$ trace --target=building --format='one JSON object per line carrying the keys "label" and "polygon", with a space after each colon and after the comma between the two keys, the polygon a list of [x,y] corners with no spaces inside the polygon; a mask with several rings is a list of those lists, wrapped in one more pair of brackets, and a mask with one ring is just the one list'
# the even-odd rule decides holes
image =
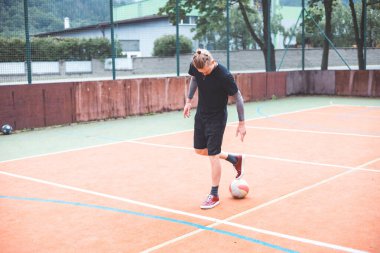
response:
{"label": "building", "polygon": [[[170,23],[167,16],[157,16],[159,8],[164,6],[167,1],[159,0],[142,0],[114,8],[113,17],[114,15],[114,35],[116,40],[120,42],[124,54],[129,57],[137,56],[146,57],[152,56],[154,44],[155,40],[165,35],[176,34],[176,27]],[[59,37],[89,38],[102,37],[111,39],[111,26],[110,22],[75,28],[70,28],[69,22],[66,17],[65,24],[66,29],[59,31],[38,34],[35,36],[42,37],[50,36]],[[181,20],[179,27],[179,33],[187,38],[192,39],[194,33],[190,30],[195,27],[196,16],[189,16],[185,20]],[[198,46],[196,40],[193,43],[194,48]]]}

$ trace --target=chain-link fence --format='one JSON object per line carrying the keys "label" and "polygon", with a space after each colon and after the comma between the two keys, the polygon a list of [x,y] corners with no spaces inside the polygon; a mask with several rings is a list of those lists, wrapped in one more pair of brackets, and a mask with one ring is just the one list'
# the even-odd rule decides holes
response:
{"label": "chain-link fence", "polygon": [[11,1],[2,0],[0,4],[0,84],[34,83],[90,80],[113,79],[152,75],[181,75],[187,73],[192,53],[197,47],[206,48],[212,52],[216,60],[234,72],[247,72],[322,69],[358,69],[380,68],[380,3],[376,0],[363,1],[343,0],[322,1],[318,0],[218,0],[201,1],[195,0],[30,0]]}

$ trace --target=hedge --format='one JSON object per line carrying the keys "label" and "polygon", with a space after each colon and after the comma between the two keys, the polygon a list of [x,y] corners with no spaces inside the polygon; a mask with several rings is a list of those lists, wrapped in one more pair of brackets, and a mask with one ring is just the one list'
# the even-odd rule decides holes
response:
{"label": "hedge", "polygon": [[[45,38],[32,38],[31,43],[31,61],[48,61],[71,60],[81,60],[102,59],[111,57],[111,44],[109,40],[105,38],[80,39],[76,38],[58,38],[49,37]],[[0,37],[0,62],[21,62],[26,61],[25,51],[26,45],[25,40],[18,38],[8,38]],[[116,45],[117,56],[121,55],[121,48],[118,42]]]}

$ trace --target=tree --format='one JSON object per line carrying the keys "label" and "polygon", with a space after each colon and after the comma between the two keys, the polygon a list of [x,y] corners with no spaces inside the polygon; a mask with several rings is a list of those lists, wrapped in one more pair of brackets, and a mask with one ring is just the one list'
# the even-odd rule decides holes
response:
{"label": "tree", "polygon": [[[321,66],[321,70],[328,70],[329,50],[330,44],[328,40],[332,41],[333,39],[332,26],[332,16],[333,8],[335,4],[336,0],[309,0],[309,7],[319,10],[320,11],[314,11],[313,14],[320,13],[312,16],[317,17],[318,20],[320,20],[324,17],[325,21],[324,28],[324,33],[326,37],[323,41],[323,50]],[[324,13],[321,11],[322,7],[322,3],[324,7],[324,9],[323,7]]]}
{"label": "tree", "polygon": [[379,30],[380,24],[380,2],[376,3],[378,4],[371,4],[367,14],[368,20],[368,26],[367,24],[368,32],[367,34],[368,38],[368,46],[371,47],[380,47],[380,34]]}
{"label": "tree", "polygon": [[[274,46],[272,42],[272,38],[267,33],[269,25],[268,20],[268,14],[270,13],[271,5],[271,0],[262,0],[259,4],[255,4],[259,1],[252,0],[251,4],[249,0],[230,0],[231,6],[237,5],[249,34],[262,51],[265,59],[266,69],[269,71],[275,71],[276,67]],[[215,36],[217,29],[222,24],[226,25],[226,18],[224,14],[226,7],[226,0],[210,0],[206,1],[190,0],[179,1],[179,15],[182,19],[195,8],[200,13],[197,22],[197,34],[202,34],[206,37],[210,37]],[[166,14],[174,25],[175,23],[176,14],[175,12],[176,0],[169,0],[164,7],[160,8],[159,14],[161,15]],[[258,15],[259,10],[262,10],[262,18],[260,22],[252,23],[253,16]],[[268,52],[267,48],[269,44],[270,61],[270,65],[267,56]]]}
{"label": "tree", "polygon": [[360,25],[358,22],[357,13],[356,15],[355,5],[353,0],[349,0],[349,4],[351,11],[352,18],[356,44],[357,50],[358,63],[360,71],[365,69],[364,52],[364,29],[365,17],[364,13],[366,6],[365,2],[366,0],[361,1],[361,12]]}
{"label": "tree", "polygon": [[[174,35],[165,35],[155,40],[154,43],[153,56],[174,56],[176,53],[176,36]],[[188,53],[192,52],[192,44],[191,40],[181,35],[180,37],[179,35],[180,45],[180,53]]]}
{"label": "tree", "polygon": [[[108,1],[100,0],[83,1],[71,0],[62,0],[58,1],[44,0],[28,0],[29,26],[30,33],[32,34],[55,31],[64,29],[64,17],[70,17],[72,27],[95,24],[111,20],[110,19]],[[16,36],[24,36],[24,10],[23,1],[5,0],[1,0],[0,7],[0,35],[9,37]]]}

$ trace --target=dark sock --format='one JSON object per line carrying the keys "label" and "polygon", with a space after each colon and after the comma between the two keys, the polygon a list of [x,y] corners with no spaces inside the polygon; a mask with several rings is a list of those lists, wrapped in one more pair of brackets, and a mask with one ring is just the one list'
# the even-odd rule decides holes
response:
{"label": "dark sock", "polygon": [[237,157],[233,155],[229,154],[228,155],[226,159],[226,160],[230,162],[234,165],[237,163]]}
{"label": "dark sock", "polygon": [[210,194],[214,196],[218,197],[218,186],[212,186]]}

